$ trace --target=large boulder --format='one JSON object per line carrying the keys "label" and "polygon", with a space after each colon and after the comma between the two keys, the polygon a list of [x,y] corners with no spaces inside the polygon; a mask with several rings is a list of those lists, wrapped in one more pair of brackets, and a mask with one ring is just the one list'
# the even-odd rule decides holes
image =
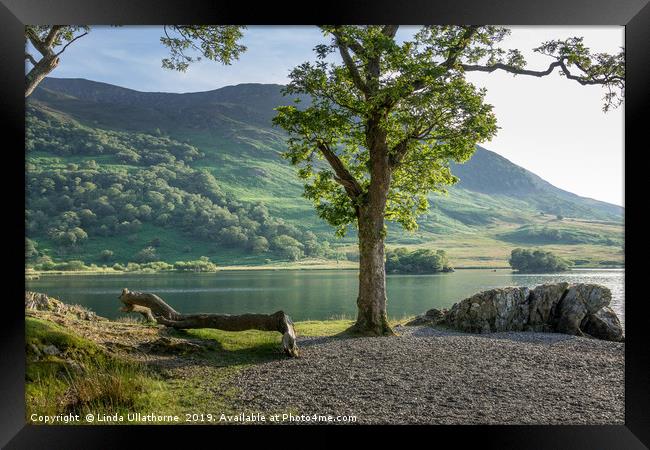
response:
{"label": "large boulder", "polygon": [[554,284],[546,284],[538,286],[531,290],[528,301],[529,309],[529,316],[527,326],[524,328],[529,331],[533,331],[546,332],[555,330],[552,323],[556,310],[558,304],[569,286],[568,282],[562,282]]}
{"label": "large boulder", "polygon": [[614,311],[608,307],[611,300],[611,291],[606,287],[594,284],[571,284],[564,282],[541,285],[531,289],[524,287],[509,287],[489,290],[478,293],[453,305],[449,311],[431,310],[411,321],[406,325],[431,325],[444,324],[464,332],[483,333],[510,331],[529,331],[556,332],[581,336],[585,334],[596,338],[614,341],[624,341],[623,330],[619,320]]}
{"label": "large boulder", "polygon": [[514,330],[519,331],[523,329],[528,320],[529,310],[527,302],[529,289],[525,287],[506,287],[482,292],[453,305],[446,317],[446,323],[455,328],[465,331],[483,333]]}
{"label": "large boulder", "polygon": [[559,303],[555,314],[554,325],[555,331],[566,334],[577,335],[583,335],[580,327],[586,316],[595,314],[602,308],[609,305],[611,298],[611,291],[606,287],[594,284],[577,284],[570,286]]}

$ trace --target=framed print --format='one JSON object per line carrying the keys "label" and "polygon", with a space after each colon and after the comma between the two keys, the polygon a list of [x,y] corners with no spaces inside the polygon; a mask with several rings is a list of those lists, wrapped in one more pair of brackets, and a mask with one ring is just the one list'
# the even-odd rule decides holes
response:
{"label": "framed print", "polygon": [[649,383],[644,334],[645,309],[634,240],[642,238],[639,160],[648,97],[650,8],[645,0],[535,3],[531,2],[333,2],[314,12],[295,2],[259,5],[164,1],[144,2],[4,1],[1,7],[5,188],[17,211],[4,215],[12,261],[24,244],[24,267],[8,263],[3,332],[3,447],[113,448],[141,437],[215,440],[215,433],[277,433],[327,424],[326,432],[417,433],[495,448],[647,448]]}

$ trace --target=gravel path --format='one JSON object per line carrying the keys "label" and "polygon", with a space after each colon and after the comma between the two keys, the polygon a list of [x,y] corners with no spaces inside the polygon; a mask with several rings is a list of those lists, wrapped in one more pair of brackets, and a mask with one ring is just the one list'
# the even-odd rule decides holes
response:
{"label": "gravel path", "polygon": [[237,402],[245,412],[338,415],[356,415],[357,423],[488,424],[624,424],[624,344],[548,333],[495,333],[487,335],[474,335],[438,330],[427,327],[399,327],[399,337],[379,338],[303,338],[299,340],[302,358],[277,360],[257,365],[240,373],[234,382],[240,389]]}

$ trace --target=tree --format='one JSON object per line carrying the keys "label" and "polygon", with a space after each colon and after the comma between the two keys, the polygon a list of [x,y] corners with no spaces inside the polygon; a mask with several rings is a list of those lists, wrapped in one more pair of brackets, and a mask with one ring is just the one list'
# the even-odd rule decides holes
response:
{"label": "tree", "polygon": [[113,259],[114,253],[113,251],[107,249],[100,251],[100,260],[106,262],[111,261],[109,260]]}
{"label": "tree", "polygon": [[133,258],[138,262],[145,263],[155,261],[159,258],[154,247],[149,246],[143,249],[136,254]]}
{"label": "tree", "polygon": [[515,270],[522,273],[529,273],[560,272],[568,270],[573,266],[572,262],[558,256],[549,251],[537,250],[528,250],[520,248],[515,248],[511,253],[509,260],[510,266]]}
{"label": "tree", "polygon": [[256,236],[258,237],[253,238],[251,242],[251,251],[256,254],[265,253],[269,250],[269,245],[268,241],[265,237],[261,236]]}
{"label": "tree", "polygon": [[[186,71],[190,63],[197,61],[203,57],[211,60],[229,64],[247,49],[239,43],[244,27],[231,25],[170,25],[163,27],[163,35],[160,39],[161,43],[170,50],[169,57],[162,59],[162,67],[168,69]],[[31,64],[31,69],[26,73],[25,97],[29,96],[48,74],[52,72],[59,64],[61,55],[70,45],[90,32],[91,28],[87,26],[43,25],[35,26],[27,25],[25,29],[25,60]],[[27,47],[28,42],[40,56],[30,53]]]}
{"label": "tree", "polygon": [[[412,39],[399,43],[395,37],[399,26],[322,26],[322,31],[331,41],[316,47],[317,62],[301,64],[293,70],[284,94],[308,94],[312,103],[279,107],[274,122],[289,133],[288,149],[284,156],[300,168],[298,174],[306,181],[305,196],[312,200],[319,215],[344,234],[351,223],[357,227],[360,259],[357,321],[350,331],[376,335],[393,334],[386,317],[385,255],[384,244],[386,233],[385,220],[396,221],[407,229],[417,228],[416,217],[428,209],[427,193],[441,190],[458,180],[450,172],[449,161],[464,162],[472,156],[476,144],[490,139],[498,129],[492,107],[484,102],[485,92],[465,80],[465,72],[503,70],[517,75],[544,76],[559,68],[561,74],[582,84],[601,84],[607,88],[604,110],[621,103],[624,79],[623,52],[617,55],[591,54],[579,38],[544,43],[535,50],[554,59],[545,71],[525,70],[525,60],[519,50],[504,50],[496,45],[510,32],[505,28],[492,26],[425,26]],[[330,56],[335,52],[340,56],[339,62]]]}
{"label": "tree", "polygon": [[287,235],[281,235],[273,238],[271,241],[271,247],[278,255],[291,261],[296,261],[304,256],[303,245],[295,239]]}
{"label": "tree", "polygon": [[411,273],[415,274],[445,272],[452,271],[447,258],[446,252],[443,250],[434,251],[429,249],[420,249],[410,252],[405,248],[398,248],[387,252],[386,263],[386,271],[389,273]]}
{"label": "tree", "polygon": [[37,249],[37,243],[29,238],[25,238],[25,258],[28,259],[32,259],[38,256],[39,254],[38,250]]}
{"label": "tree", "polygon": [[[88,33],[89,27],[70,26],[54,25],[52,26],[25,26],[25,41],[26,47],[25,56],[25,60],[31,63],[32,67],[26,75],[25,97],[28,97],[43,79],[59,65],[59,57],[66,49],[71,44]],[[28,41],[32,45],[41,56],[38,60],[27,50],[27,45]]]}

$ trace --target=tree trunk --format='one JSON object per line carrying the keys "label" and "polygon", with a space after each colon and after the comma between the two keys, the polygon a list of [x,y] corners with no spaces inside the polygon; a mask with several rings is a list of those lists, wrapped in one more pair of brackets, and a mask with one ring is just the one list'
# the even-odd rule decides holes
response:
{"label": "tree trunk", "polygon": [[385,259],[385,248],[384,241],[386,232],[384,220],[387,198],[391,180],[391,170],[389,162],[385,131],[379,126],[380,118],[376,118],[368,123],[367,144],[370,149],[371,169],[371,179],[368,191],[367,202],[357,209],[358,232],[360,261],[359,272],[359,291],[357,301],[358,312],[356,324],[349,331],[369,335],[395,335],[388,323],[386,308],[387,301],[386,290]]}
{"label": "tree trunk", "polygon": [[121,311],[130,312],[138,312],[145,316],[154,318],[157,323],[179,329],[212,328],[228,331],[241,331],[253,329],[268,331],[277,331],[283,334],[282,344],[285,352],[290,356],[295,357],[299,355],[293,323],[288,315],[281,311],[271,314],[254,314],[232,315],[210,314],[180,314],[156,295],[150,293],[132,292],[125,288],[119,298],[124,305]]}
{"label": "tree trunk", "polygon": [[387,301],[385,275],[385,258],[383,210],[379,212],[373,211],[366,207],[361,210],[359,216],[359,251],[360,255],[359,278],[359,289],[357,301],[358,313],[356,322],[350,331],[368,335],[390,335],[394,334],[388,323],[386,308]]}
{"label": "tree trunk", "polygon": [[44,57],[36,63],[26,76],[25,81],[26,81],[25,90],[25,98],[27,98],[48,74],[52,72],[59,64],[59,59],[55,54],[44,56]]}

